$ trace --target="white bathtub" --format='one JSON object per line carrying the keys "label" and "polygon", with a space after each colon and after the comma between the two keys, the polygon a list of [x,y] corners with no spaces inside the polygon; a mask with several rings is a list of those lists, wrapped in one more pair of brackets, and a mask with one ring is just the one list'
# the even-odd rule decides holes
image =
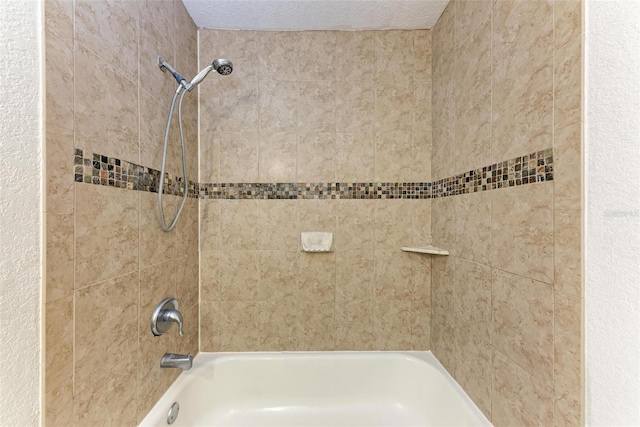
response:
{"label": "white bathtub", "polygon": [[430,352],[310,352],[306,353],[201,353],[195,358],[193,368],[182,373],[142,422],[140,426],[167,426],[167,414],[172,404],[177,401],[180,406],[179,414],[172,427],[219,426],[241,426],[246,427],[283,426],[332,426],[491,426],[489,422]]}

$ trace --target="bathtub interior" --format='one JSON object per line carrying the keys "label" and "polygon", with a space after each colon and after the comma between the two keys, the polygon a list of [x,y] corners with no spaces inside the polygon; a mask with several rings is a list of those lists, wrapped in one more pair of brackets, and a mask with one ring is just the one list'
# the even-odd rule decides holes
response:
{"label": "bathtub interior", "polygon": [[389,353],[383,352],[332,352],[328,353],[200,353],[195,360],[193,369],[182,374],[143,421],[141,426],[166,426],[167,411],[176,400],[180,405],[180,413],[173,426],[297,426],[450,426],[491,425],[430,352]]}

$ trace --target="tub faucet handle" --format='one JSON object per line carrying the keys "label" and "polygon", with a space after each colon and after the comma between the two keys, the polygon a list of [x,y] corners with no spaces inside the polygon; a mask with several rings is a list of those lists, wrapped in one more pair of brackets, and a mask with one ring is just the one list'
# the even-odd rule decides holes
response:
{"label": "tub faucet handle", "polygon": [[176,309],[165,309],[161,310],[157,320],[160,322],[170,322],[177,323],[180,336],[184,336],[183,325],[183,318],[180,312]]}
{"label": "tub faucet handle", "polygon": [[178,301],[174,298],[166,298],[160,302],[154,311],[151,320],[151,327],[152,333],[156,336],[162,335],[170,329],[172,323],[177,323],[180,337],[184,335],[183,322],[183,318],[181,314],[178,310]]}

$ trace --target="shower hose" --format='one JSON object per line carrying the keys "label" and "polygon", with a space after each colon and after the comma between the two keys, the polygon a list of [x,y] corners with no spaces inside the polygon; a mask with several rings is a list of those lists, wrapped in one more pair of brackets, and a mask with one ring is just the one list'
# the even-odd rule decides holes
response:
{"label": "shower hose", "polygon": [[[177,223],[186,202],[188,195],[188,184],[186,158],[186,150],[184,138],[182,119],[182,105],[183,99],[187,92],[186,90],[182,90],[180,85],[174,95],[171,104],[164,137],[164,144],[161,171],[160,180],[158,190],[158,206],[161,225],[162,229],[167,232],[173,230]],[[178,112],[179,130],[182,152],[183,183],[184,185],[182,202],[181,203],[175,217],[168,227],[165,220],[163,205],[163,192],[165,180],[165,175],[170,129],[171,124],[174,113],[176,101],[179,95],[178,108]]]}

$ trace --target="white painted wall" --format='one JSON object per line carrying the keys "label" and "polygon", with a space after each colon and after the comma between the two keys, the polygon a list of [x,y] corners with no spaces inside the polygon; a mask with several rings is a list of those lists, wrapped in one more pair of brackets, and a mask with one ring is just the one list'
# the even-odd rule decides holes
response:
{"label": "white painted wall", "polygon": [[4,0],[1,5],[0,24],[0,168],[2,175],[0,182],[0,426],[34,426],[40,423],[40,356],[41,220],[41,152],[42,146],[41,123],[41,5],[40,1]]}
{"label": "white painted wall", "polygon": [[587,0],[586,5],[585,38],[586,129],[585,136],[586,166],[585,282],[586,420],[589,426],[640,426],[640,420],[640,112],[640,3],[636,0]]}

